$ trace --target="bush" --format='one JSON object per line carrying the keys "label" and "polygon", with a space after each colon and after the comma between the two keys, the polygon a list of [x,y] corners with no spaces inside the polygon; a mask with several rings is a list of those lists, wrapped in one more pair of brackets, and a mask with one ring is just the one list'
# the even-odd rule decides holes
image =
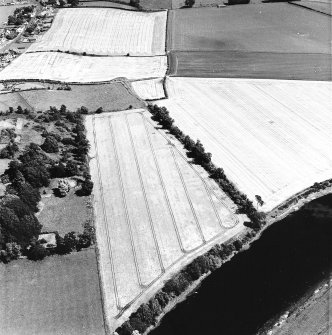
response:
{"label": "bush", "polygon": [[54,136],[52,136],[48,135],[45,139],[45,140],[41,147],[45,152],[50,153],[55,153],[59,152],[59,147],[58,142]]}
{"label": "bush", "polygon": [[70,251],[75,250],[78,243],[78,239],[75,232],[72,231],[72,232],[65,234],[64,239],[64,243]]}
{"label": "bush", "polygon": [[45,247],[38,243],[34,244],[36,245],[31,246],[29,250],[27,252],[27,258],[34,261],[41,260],[43,260],[47,255],[48,257],[49,253],[47,249]]}
{"label": "bush", "polygon": [[92,183],[91,179],[86,178],[83,182],[81,188],[80,192],[82,196],[83,195],[87,196],[91,194],[93,189],[93,181]]}

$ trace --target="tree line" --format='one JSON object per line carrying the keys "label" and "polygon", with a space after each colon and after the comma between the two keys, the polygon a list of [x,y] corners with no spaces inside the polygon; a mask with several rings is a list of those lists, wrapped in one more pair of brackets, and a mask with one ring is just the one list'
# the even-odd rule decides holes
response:
{"label": "tree line", "polygon": [[221,188],[232,200],[238,206],[238,212],[241,213],[246,214],[251,221],[252,222],[245,223],[252,228],[259,229],[264,223],[264,213],[259,212],[245,194],[239,191],[233,183],[226,176],[223,169],[214,165],[211,161],[212,157],[211,153],[206,152],[204,147],[200,140],[195,141],[181,131],[178,127],[174,125],[174,120],[170,117],[169,112],[166,107],[160,107],[156,105],[149,105],[148,107],[153,116],[153,119],[158,122],[181,142],[188,151],[187,155],[194,160],[195,163],[201,165],[209,174],[210,178],[214,179]]}

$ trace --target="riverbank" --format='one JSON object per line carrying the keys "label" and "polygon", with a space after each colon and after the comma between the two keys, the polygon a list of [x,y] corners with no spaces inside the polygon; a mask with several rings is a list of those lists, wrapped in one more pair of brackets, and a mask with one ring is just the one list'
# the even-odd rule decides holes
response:
{"label": "riverbank", "polygon": [[[291,214],[293,214],[300,209],[306,204],[316,199],[332,193],[332,187],[331,185],[324,190],[320,190],[316,192],[309,192],[309,194],[307,189],[296,195],[291,199],[287,200],[285,203],[280,206],[281,208],[273,210],[267,217],[267,223],[265,227],[255,236],[249,241],[242,246],[241,250],[237,252],[233,252],[228,259],[222,262],[220,272],[226,264],[225,263],[232,259],[240,252],[251,248],[251,246],[255,241],[259,240],[263,233],[276,222],[284,219]],[[144,334],[148,334],[154,329],[155,329],[161,324],[163,317],[171,311],[180,303],[191,297],[194,290],[195,292],[205,281],[210,274],[214,272],[214,270],[209,272],[190,285],[184,292],[173,300],[165,307],[163,311],[157,319],[155,325],[150,327]],[[285,206],[286,203],[289,206]],[[303,302],[303,298],[301,301]]]}
{"label": "riverbank", "polygon": [[296,335],[302,335],[305,333],[311,334],[328,335],[329,330],[332,325],[329,319],[331,290],[331,279],[327,279],[322,281],[318,286],[313,289],[295,304],[279,318],[270,321],[269,324],[273,321],[273,327],[268,325],[262,328],[256,335],[285,335],[289,334]]}

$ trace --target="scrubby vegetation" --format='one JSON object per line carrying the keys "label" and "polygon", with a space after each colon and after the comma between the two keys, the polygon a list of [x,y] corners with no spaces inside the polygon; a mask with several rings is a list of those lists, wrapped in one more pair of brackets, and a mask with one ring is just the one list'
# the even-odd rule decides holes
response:
{"label": "scrubby vegetation", "polygon": [[216,181],[221,188],[234,202],[238,207],[238,211],[247,215],[251,221],[248,225],[249,226],[255,229],[259,229],[264,223],[264,214],[257,211],[252,202],[248,199],[246,195],[240,192],[235,186],[227,177],[222,169],[215,166],[211,161],[212,155],[206,152],[202,144],[198,139],[196,142],[187,135],[184,134],[178,127],[174,125],[174,120],[169,115],[168,110],[164,107],[160,107],[156,105],[149,105],[149,110],[153,115],[153,119],[157,121],[181,142],[188,151],[188,156],[193,159],[195,163],[200,165],[209,173],[210,177]]}
{"label": "scrubby vegetation", "polygon": [[[87,223],[82,234],[71,232],[62,237],[57,234],[58,245],[54,248],[46,249],[42,242],[37,240],[42,228],[35,214],[38,210],[38,204],[41,199],[40,188],[49,186],[52,178],[62,178],[76,176],[81,179],[81,188],[76,194],[81,195],[90,195],[93,188],[93,183],[89,174],[87,156],[89,145],[85,135],[85,130],[82,114],[87,114],[87,109],[83,107],[75,112],[68,111],[64,104],[59,109],[52,107],[41,114],[23,110],[20,106],[15,110],[11,107],[5,114],[25,114],[27,119],[35,121],[34,130],[40,132],[44,140],[41,145],[31,142],[22,150],[15,141],[16,134],[11,128],[1,131],[1,139],[7,139],[9,143],[0,153],[0,158],[11,158],[9,165],[1,177],[2,182],[6,185],[6,190],[4,195],[0,200],[0,261],[7,262],[12,259],[16,259],[21,255],[25,255],[32,260],[40,260],[52,253],[66,254],[72,251],[88,247],[94,242],[94,231],[91,223]],[[54,131],[46,131],[48,123]]]}

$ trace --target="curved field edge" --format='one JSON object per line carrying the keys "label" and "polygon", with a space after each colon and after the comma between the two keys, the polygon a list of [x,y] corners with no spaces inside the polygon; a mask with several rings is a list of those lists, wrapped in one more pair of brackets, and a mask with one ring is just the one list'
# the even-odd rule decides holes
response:
{"label": "curved field edge", "polygon": [[197,263],[207,262],[207,267],[202,266],[204,269],[198,278],[181,287],[177,294],[173,292],[168,298],[167,304],[160,309],[158,313],[153,314],[153,320],[143,332],[144,335],[148,334],[149,332],[158,327],[163,317],[170,311],[176,307],[176,305],[182,302],[197,289],[204,279],[218,269],[224,264],[229,261],[238,253],[247,250],[253,242],[260,238],[264,231],[273,224],[292,214],[311,201],[332,193],[332,178],[323,182],[315,184],[290,198],[277,208],[268,213],[266,219],[266,223],[259,232],[248,228],[223,244],[217,244],[212,248],[203,254],[199,256],[171,278],[149,301],[144,303],[128,318],[123,325],[115,331],[120,335],[132,334],[126,331],[136,330],[129,324],[131,320],[135,324],[141,325],[137,322],[137,318],[143,318],[146,313],[146,309],[155,306],[156,302],[169,291],[169,286],[173,286],[174,282],[181,281],[182,276],[187,276],[192,269],[197,267]]}
{"label": "curved field edge", "polygon": [[[205,253],[193,260],[190,264],[186,266],[165,283],[163,288],[158,291],[148,302],[143,302],[124,324],[116,330],[119,335],[131,334],[132,330],[137,330],[142,333],[146,334],[150,331],[160,322],[161,318],[177,304],[185,299],[187,295],[191,293],[204,278],[218,268],[224,263],[229,260],[238,252],[249,247],[252,242],[259,238],[264,230],[275,222],[279,221],[292,212],[296,211],[306,203],[316,198],[332,192],[332,178],[320,183],[316,183],[303,191],[296,194],[267,214],[266,220],[261,220],[259,225],[255,225],[255,229],[246,229],[222,244],[217,244]],[[204,166],[208,173],[212,173]]]}

